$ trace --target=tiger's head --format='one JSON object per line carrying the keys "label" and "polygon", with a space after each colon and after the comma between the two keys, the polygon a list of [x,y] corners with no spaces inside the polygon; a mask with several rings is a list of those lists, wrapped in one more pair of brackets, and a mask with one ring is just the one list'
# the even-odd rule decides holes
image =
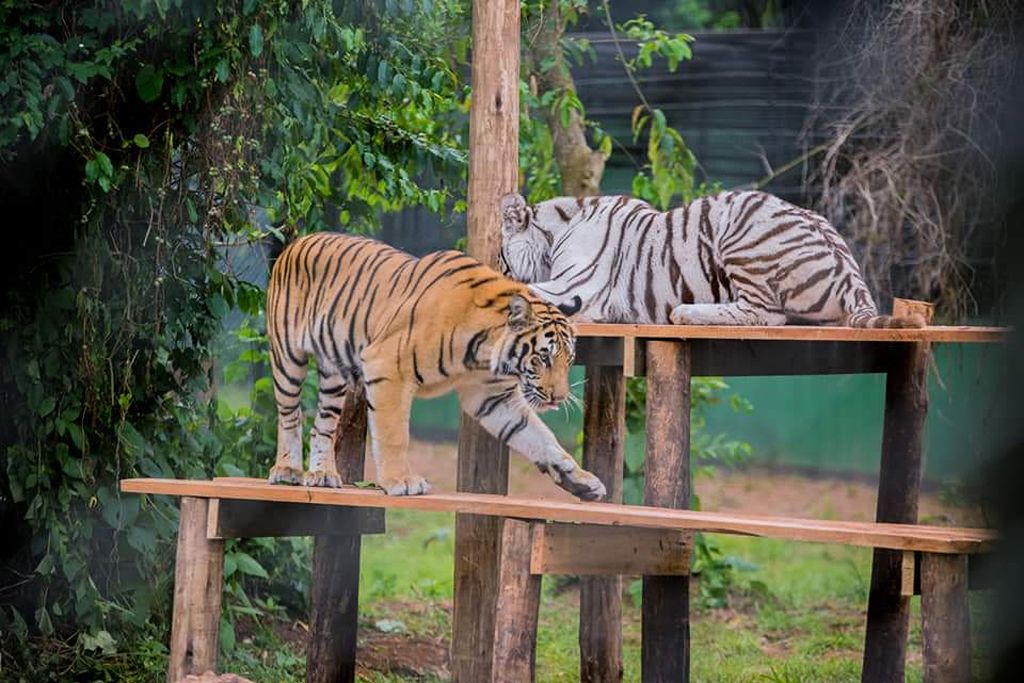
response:
{"label": "tiger's head", "polygon": [[500,256],[500,267],[504,274],[518,281],[526,283],[544,282],[551,277],[551,249],[555,240],[580,212],[582,204],[579,199],[572,197],[562,197],[544,201],[530,206],[521,194],[513,193],[503,196],[500,202],[502,233]]}
{"label": "tiger's head", "polygon": [[515,293],[508,298],[507,321],[500,338],[493,348],[491,358],[491,373],[500,376],[513,376],[517,378],[524,397],[534,409],[541,411],[553,409],[570,397],[569,372],[575,358],[575,335],[567,318],[556,308],[531,295]]}

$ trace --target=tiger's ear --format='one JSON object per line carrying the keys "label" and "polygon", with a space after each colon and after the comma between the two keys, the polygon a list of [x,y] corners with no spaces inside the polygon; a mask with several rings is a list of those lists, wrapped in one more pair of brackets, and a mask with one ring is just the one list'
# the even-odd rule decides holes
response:
{"label": "tiger's ear", "polygon": [[501,225],[503,234],[513,234],[524,230],[527,226],[526,221],[527,215],[525,198],[521,195],[517,193],[511,193],[503,196],[500,201]]}
{"label": "tiger's ear", "polygon": [[514,330],[519,330],[528,326],[534,319],[532,308],[528,300],[524,297],[514,293],[510,298],[508,306],[508,326]]}

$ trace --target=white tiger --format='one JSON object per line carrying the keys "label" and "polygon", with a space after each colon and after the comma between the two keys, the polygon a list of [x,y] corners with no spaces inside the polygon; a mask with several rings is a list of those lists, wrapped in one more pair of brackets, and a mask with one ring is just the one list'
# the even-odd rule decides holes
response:
{"label": "white tiger", "polygon": [[784,325],[786,321],[843,324],[855,327],[923,327],[924,318],[880,315],[849,248],[833,226],[821,216],[763,192],[725,192],[702,198],[665,213],[643,201],[626,196],[562,197],[528,206],[520,194],[508,194],[501,200],[502,224],[501,267],[508,276],[530,284],[530,289],[581,322],[669,323],[700,325]]}

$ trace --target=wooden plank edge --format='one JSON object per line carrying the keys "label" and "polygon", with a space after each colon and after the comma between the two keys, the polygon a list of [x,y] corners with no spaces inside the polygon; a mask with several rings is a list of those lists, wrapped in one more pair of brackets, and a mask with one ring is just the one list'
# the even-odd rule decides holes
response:
{"label": "wooden plank edge", "polygon": [[879,523],[841,522],[691,511],[641,506],[627,506],[605,503],[568,503],[532,500],[485,494],[435,494],[411,497],[389,497],[380,492],[358,489],[311,489],[303,487],[190,480],[128,479],[121,481],[121,490],[127,493],[145,493],[167,495],[343,505],[359,507],[393,508],[476,514],[489,516],[667,529],[696,530],[712,533],[766,537],[891,549],[960,554],[984,552],[996,538],[995,532],[982,529],[943,528]]}
{"label": "wooden plank edge", "polygon": [[830,326],[695,326],[588,323],[575,323],[574,328],[578,337],[599,337],[665,339],[712,339],[786,341],[849,341],[961,343],[1003,343],[1012,330],[1004,327],[988,326],[932,326],[915,329],[857,328]]}

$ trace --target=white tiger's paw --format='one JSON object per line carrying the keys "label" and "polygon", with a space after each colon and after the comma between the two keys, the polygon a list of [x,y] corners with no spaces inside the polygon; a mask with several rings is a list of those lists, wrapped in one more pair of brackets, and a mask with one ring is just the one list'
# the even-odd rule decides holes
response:
{"label": "white tiger's paw", "polygon": [[303,485],[309,487],[342,488],[342,480],[340,476],[337,472],[329,472],[322,470],[312,470],[304,474],[302,480]]}
{"label": "white tiger's paw", "polygon": [[378,485],[389,495],[395,496],[410,495],[421,495],[429,493],[431,486],[424,478],[417,475],[410,475],[408,476],[381,480]]}
{"label": "white tiger's paw", "polygon": [[699,322],[695,320],[689,315],[690,312],[689,305],[683,304],[674,308],[669,315],[670,320],[673,324],[680,325],[690,325],[699,324]]}
{"label": "white tiger's paw", "polygon": [[287,484],[298,484],[302,482],[304,474],[300,471],[288,466],[275,465],[271,469],[267,480],[271,484],[276,484],[280,483]]}
{"label": "white tiger's paw", "polygon": [[605,497],[607,493],[606,488],[599,478],[595,475],[579,467],[571,457],[567,455],[561,459],[547,464],[538,464],[538,469],[548,474],[557,485],[583,501],[594,501]]}

